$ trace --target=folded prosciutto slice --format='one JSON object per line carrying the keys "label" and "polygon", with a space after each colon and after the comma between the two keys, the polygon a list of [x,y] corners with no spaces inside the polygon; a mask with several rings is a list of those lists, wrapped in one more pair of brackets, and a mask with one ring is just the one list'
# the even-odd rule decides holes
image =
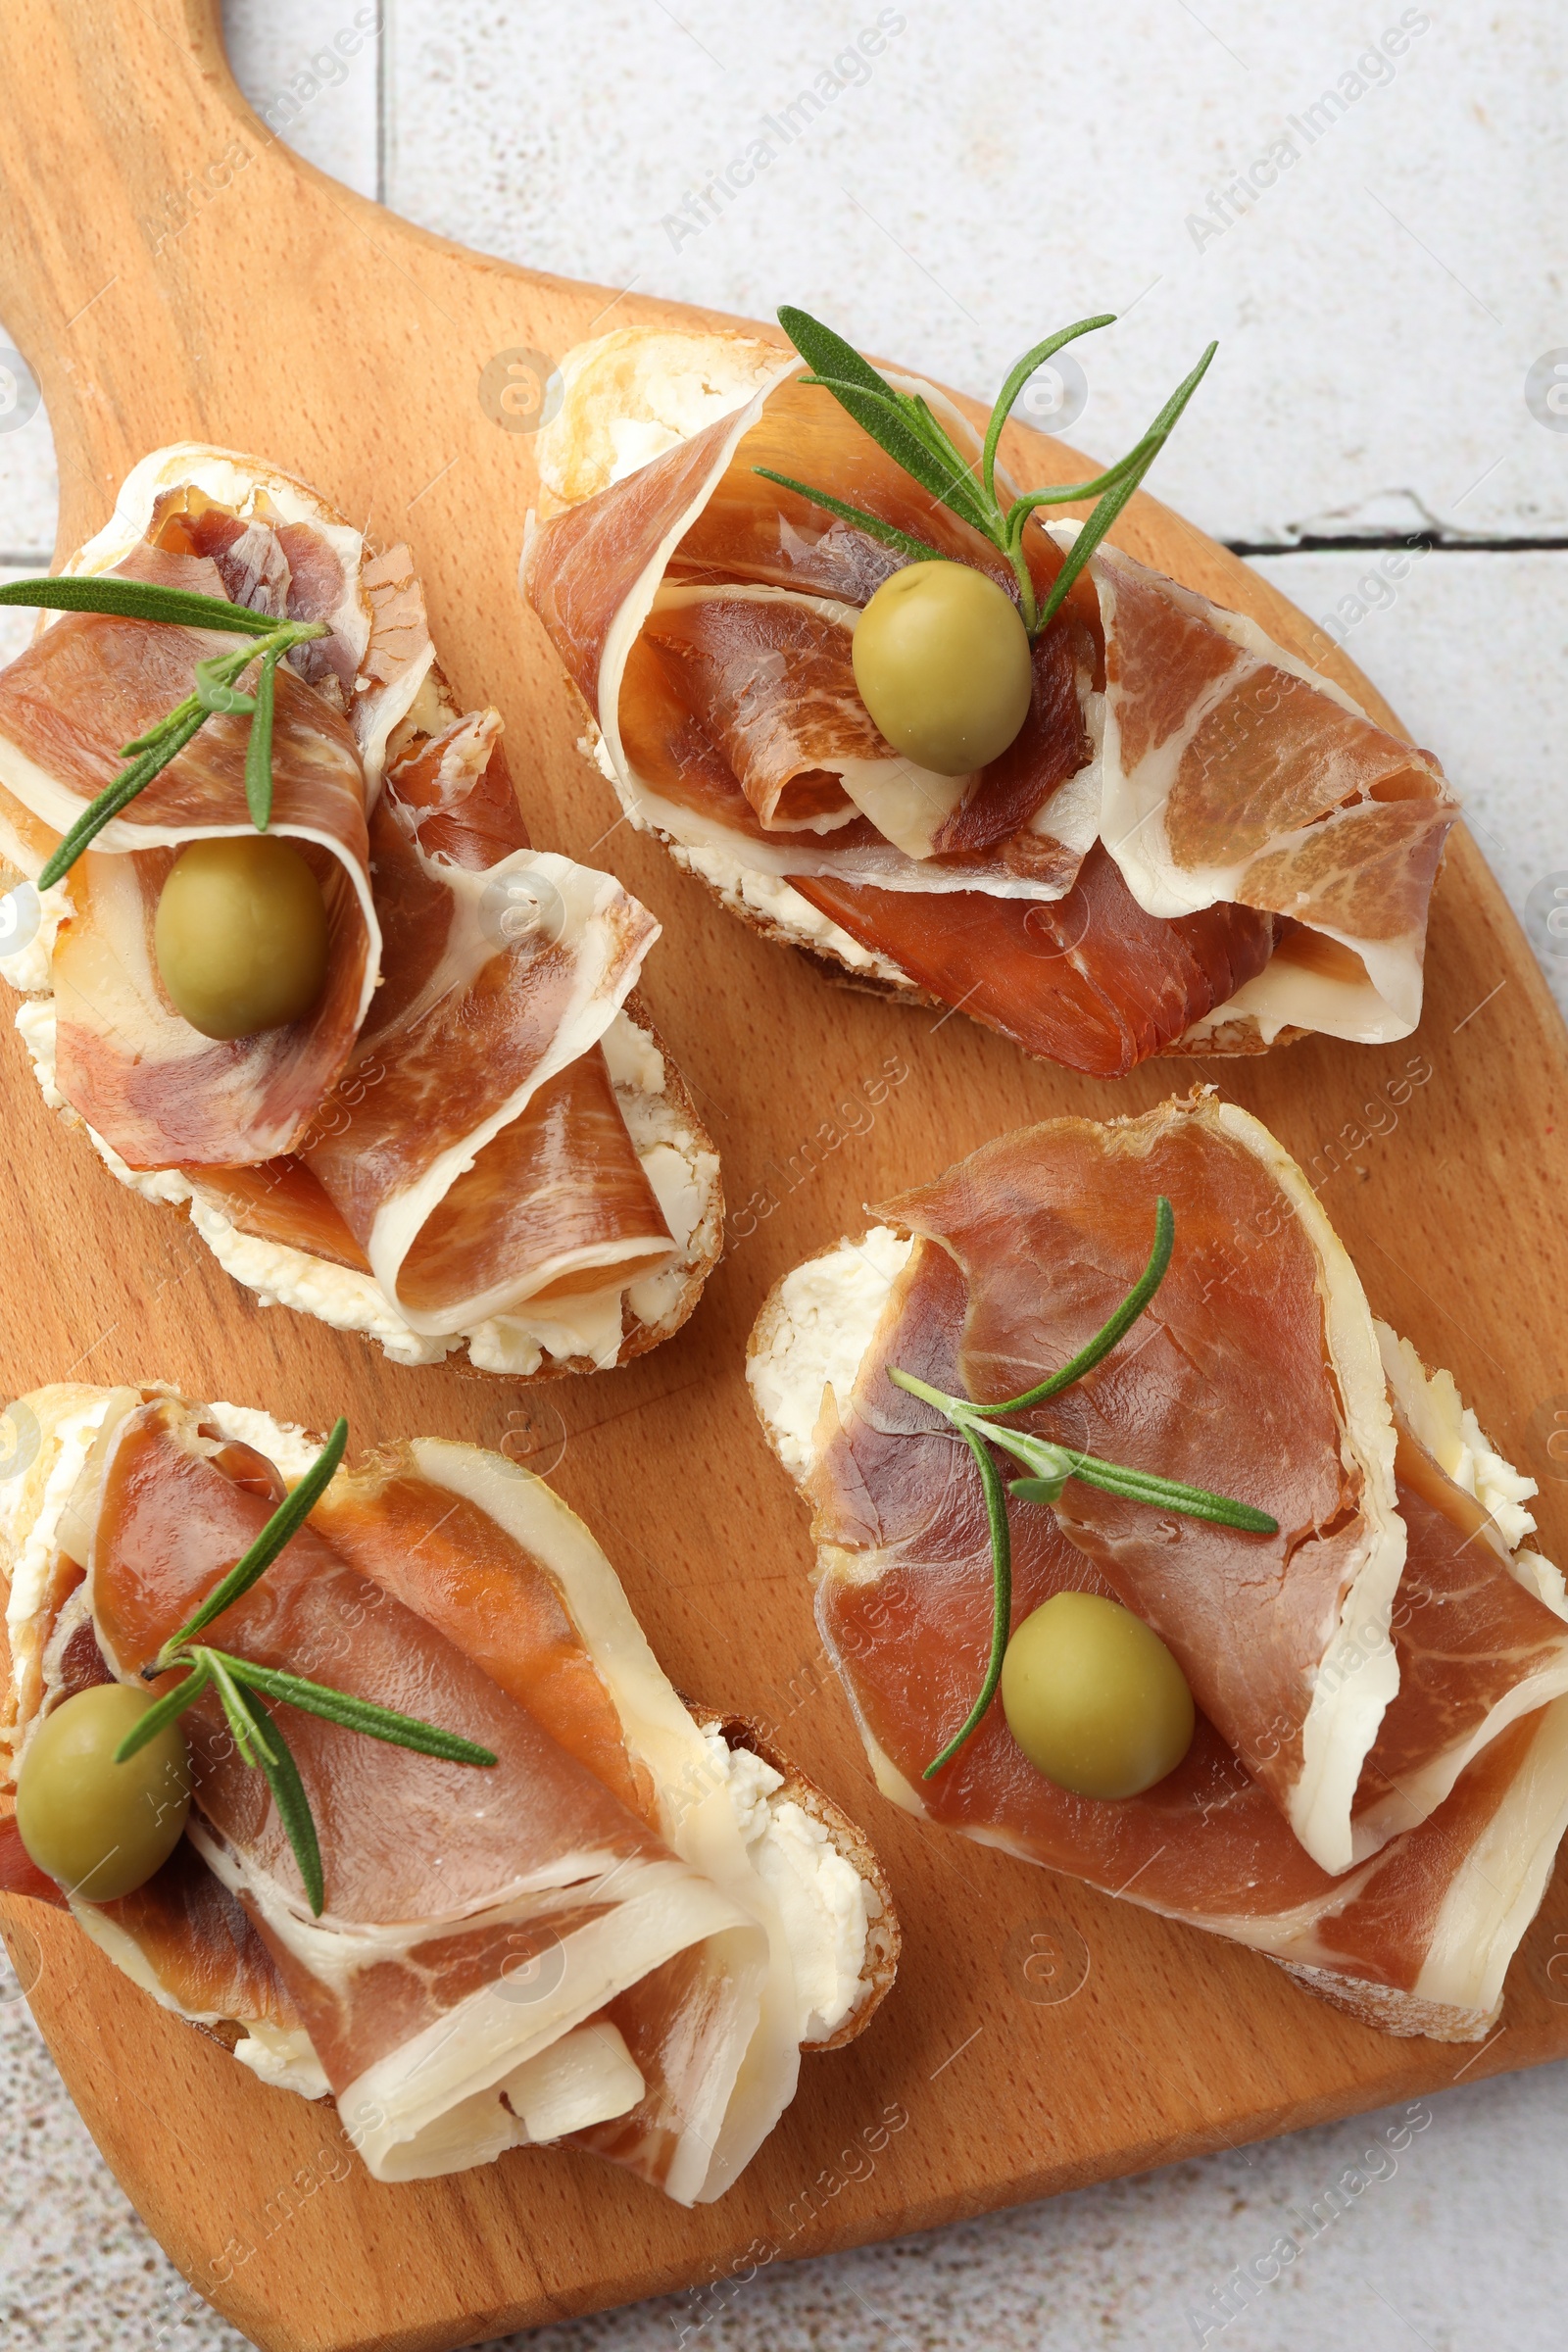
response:
{"label": "folded prosciutto slice", "polygon": [[[217,1043],[182,1019],[163,988],[151,943],[158,899],[181,848],[251,831],[243,782],[248,720],[217,714],[58,883],[16,904],[37,922],[0,970],[29,997],[17,1017],[48,1102],[81,1123],[112,1172],[147,1196],[180,1203],[226,1269],[260,1295],[375,1337],[399,1361],[429,1362],[464,1345],[480,1367],[529,1377],[623,1362],[670,1334],[689,1313],[718,1248],[717,1158],[634,993],[659,925],[612,878],[530,846],[505,761],[498,711],[461,711],[438,666],[407,548],[379,554],[305,486],[259,463],[186,444],[145,459],[123,485],[112,521],[68,566],[191,590],[326,628],[277,672],[271,830],[300,849],[321,883],[329,920],[328,982],[313,1011],[290,1025]],[[0,678],[0,856],[24,877],[38,875],[63,832],[122,766],[122,748],[191,692],[196,663],[234,645],[219,633],[105,614],[53,614]]]}
{"label": "folded prosciutto slice", "polygon": [[[1559,1573],[1526,1547],[1533,1489],[1494,1453],[1451,1383],[1371,1317],[1358,1280],[1300,1172],[1258,1121],[1205,1092],[1111,1126],[1067,1119],[1004,1137],[884,1210],[887,1222],[794,1270],[776,1289],[754,1334],[749,1371],[763,1428],[813,1511],[819,1618],[884,1793],[911,1811],[1270,1954],[1326,1996],[1389,2031],[1471,2039],[1495,2020],[1508,1962],[1541,1900],[1568,1815],[1568,1609]],[[1132,1286],[1147,1255],[1158,1194],[1175,1208],[1175,1255],[1145,1316],[1094,1370],[1017,1424],[1095,1455],[1245,1497],[1279,1520],[1272,1538],[1162,1513],[1070,1480],[1054,1507],[1011,1501],[1014,1626],[1062,1589],[1104,1593],[1150,1623],[1177,1656],[1200,1712],[1196,1740],[1177,1771],[1139,1797],[1102,1802],[1068,1794],[1027,1762],[996,1702],[966,1745],[929,1781],[923,1769],[962,1722],[980,1685],[991,1635],[992,1565],[983,1494],[969,1455],[946,1421],[886,1378],[890,1364],[983,1403],[1022,1394],[1078,1351]]]}
{"label": "folded prosciutto slice", "polygon": [[[1427,903],[1455,805],[1436,761],[1376,726],[1344,692],[1256,626],[1102,544],[1034,649],[1034,701],[1020,736],[988,767],[956,779],[919,770],[882,739],[856,688],[851,652],[859,610],[908,557],[756,469],[800,479],[1015,589],[999,550],[918,486],[791,357],[740,335],[625,328],[566,355],[563,408],[538,438],[543,503],[523,559],[523,587],[592,714],[596,753],[628,813],[748,920],[860,980],[963,1010],[1038,1054],[1102,1077],[1119,1075],[1152,1053],[1255,1051],[1310,1030],[1373,1043],[1407,1035],[1419,1016]],[[1079,526],[1033,519],[1022,541],[1038,589],[1049,588]],[[980,449],[972,427],[930,383],[892,375],[897,390],[923,393],[959,449]]]}
{"label": "folded prosciutto slice", "polygon": [[[285,1706],[279,1713],[320,1838],[326,1901],[315,1916],[266,1780],[240,1762],[218,1706],[186,1711],[196,1802],[172,1858],[133,1895],[95,1905],[42,1878],[8,1821],[0,1826],[0,1887],[60,1904],[155,2000],[221,2036],[261,2079],[310,2097],[329,2096],[373,2177],[398,2181],[461,2170],[534,2141],[567,2141],[601,2153],[683,2204],[713,2199],[737,2177],[794,2094],[801,2047],[842,2043],[867,2023],[897,1965],[897,1926],[877,1862],[855,1828],[820,1792],[683,1705],[661,1671],[608,1562],[582,1523],[537,1479],[473,1446],[415,1440],[341,1472],[264,1580],[220,1620],[226,1647],[476,1738],[499,1761],[482,1772],[394,1747]],[[22,1400],[40,1430],[37,1455],[5,1498],[0,1538],[12,1669],[3,1738],[13,1783],[34,1726],[65,1698],[98,1681],[131,1681],[254,1537],[316,1452],[300,1433],[244,1407],[189,1404],[168,1391],[57,1389]]]}

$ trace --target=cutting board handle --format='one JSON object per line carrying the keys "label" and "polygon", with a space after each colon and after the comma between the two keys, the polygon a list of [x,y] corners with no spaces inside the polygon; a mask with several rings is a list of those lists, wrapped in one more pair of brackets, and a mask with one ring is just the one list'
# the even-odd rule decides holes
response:
{"label": "cutting board handle", "polygon": [[300,202],[307,179],[350,211],[362,201],[305,166],[249,109],[227,66],[219,0],[5,0],[0,9],[0,83],[8,92],[7,136],[0,144],[0,318],[39,382],[53,426],[62,473],[61,547],[74,545],[101,520],[119,478],[145,447],[150,388],[171,439],[190,434],[201,415],[203,299],[244,267],[247,245],[259,233],[285,234],[313,208]]}

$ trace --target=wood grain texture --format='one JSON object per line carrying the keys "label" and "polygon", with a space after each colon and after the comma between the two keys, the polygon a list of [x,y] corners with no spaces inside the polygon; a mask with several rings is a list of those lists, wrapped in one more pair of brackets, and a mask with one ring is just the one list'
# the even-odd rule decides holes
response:
{"label": "wood grain texture", "polygon": [[[1257,1061],[1151,1064],[1117,1087],[1036,1066],[972,1025],[845,993],[730,919],[619,818],[611,791],[573,749],[581,727],[550,649],[514,588],[533,444],[493,420],[479,384],[501,353],[559,354],[611,323],[692,316],[663,303],[542,277],[443,245],[313,172],[259,125],[233,88],[207,0],[6,0],[0,45],[12,114],[1,157],[0,308],[43,385],[62,462],[62,551],[100,524],[127,466],[155,444],[191,436],[261,454],[303,474],[378,538],[412,540],[443,657],[463,697],[497,701],[536,839],[617,871],[663,920],[648,995],[724,1156],[732,1249],[678,1340],[622,1372],[528,1390],[456,1366],[415,1371],[231,1286],[179,1216],[130,1198],[40,1104],[19,1040],[5,1041],[4,1393],[55,1379],[154,1376],[320,1426],[346,1410],[356,1446],[421,1431],[500,1445],[546,1472],[602,1536],[664,1664],[681,1689],[759,1718],[878,1839],[906,1926],[902,1981],[873,2030],[845,2054],[807,2063],[799,2099],[741,2183],[719,2205],[687,2215],[586,2157],[526,2150],[454,2181],[383,2188],[349,2159],[333,2114],[259,2086],[217,2047],[154,2008],[62,1919],[11,1903],[7,1930],[37,2017],[98,2145],[181,2272],[268,2352],[440,2346],[915,2228],[1540,2061],[1568,2051],[1568,2006],[1547,1969],[1568,1930],[1568,1885],[1559,1878],[1512,1971],[1503,2030],[1479,2052],[1380,2037],[1310,1999],[1263,1960],[916,1824],[880,1801],[811,1624],[806,1521],[755,1424],[740,1372],[747,1329],[783,1269],[1004,1127],[1054,1114],[1138,1111],[1200,1075],[1264,1118],[1311,1171],[1382,1315],[1451,1366],[1494,1438],[1543,1480],[1543,1545],[1568,1557],[1568,1468],[1544,1450],[1568,1388],[1544,1309],[1568,1281],[1559,1162],[1568,1117],[1564,1033],[1520,933],[1468,839],[1456,840],[1435,903],[1423,1030],[1386,1051],[1316,1042]],[[1138,500],[1116,534],[1126,548],[1256,617],[1387,712],[1345,659],[1253,573],[1149,499]],[[1007,461],[1030,482],[1065,478],[1087,460],[1013,431]],[[1043,2001],[1037,1948],[1060,1953],[1071,1997]]]}

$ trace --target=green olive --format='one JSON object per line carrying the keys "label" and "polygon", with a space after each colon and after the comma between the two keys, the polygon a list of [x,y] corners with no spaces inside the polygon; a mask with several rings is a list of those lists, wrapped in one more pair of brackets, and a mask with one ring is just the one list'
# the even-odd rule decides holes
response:
{"label": "green olive", "polygon": [[1117,1602],[1087,1592],[1064,1592],[1054,1595],[1014,1629],[1004,1659],[1000,1689],[1007,1724],[1018,1746],[1044,1776],[1077,1795],[1123,1799],[1152,1787],[1177,1768],[1192,1742],[1196,1717],[1190,1689],[1171,1651],[1147,1624]]}
{"label": "green olive", "polygon": [[145,1883],[167,1861],[184,1828],[190,1802],[190,1773],[185,1740],[178,1721],[168,1725],[123,1764],[115,1762],[115,1748],[155,1700],[145,1689],[111,1683],[86,1690],[65,1700],[43,1719],[27,1742],[18,1782],[15,1816],[23,1844],[36,1867],[72,1892],[95,1902],[117,1899]]}
{"label": "green olive", "polygon": [[169,995],[185,1020],[208,1037],[226,1041],[286,1024],[306,1014],[320,997],[328,967],[328,923],[321,889],[308,862],[288,841],[253,832],[245,836],[198,841],[181,852],[165,884],[157,908],[154,945],[159,971]]}
{"label": "green olive", "polygon": [[886,741],[918,766],[952,777],[979,769],[1004,752],[1018,734],[1030,710],[1033,657],[1017,606],[989,575],[962,563],[925,562],[908,564],[883,583],[860,613],[853,641],[853,663],[858,694]]}

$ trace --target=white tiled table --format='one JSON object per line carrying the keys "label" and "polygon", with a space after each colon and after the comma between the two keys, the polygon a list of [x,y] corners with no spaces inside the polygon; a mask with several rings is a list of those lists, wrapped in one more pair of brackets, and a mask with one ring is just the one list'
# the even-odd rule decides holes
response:
{"label": "white tiled table", "polygon": [[[1212,333],[1221,353],[1153,486],[1340,630],[1465,795],[1478,835],[1519,911],[1568,858],[1557,741],[1568,733],[1568,435],[1538,420],[1525,396],[1531,366],[1567,343],[1564,34],[1552,0],[1423,10],[1318,0],[1311,13],[1230,0],[1125,0],[1044,9],[1034,0],[913,0],[903,10],[825,0],[387,0],[379,33],[345,64],[330,42],[377,13],[347,0],[227,0],[230,54],[251,100],[311,159],[429,227],[519,261],[762,315],[790,299],[981,394],[1029,341],[1067,318],[1109,308],[1125,321],[1084,348],[1090,400],[1073,437],[1103,458],[1126,446]],[[1001,2352],[1228,2343],[1253,2351],[1554,2352],[1564,2339],[1568,2069],[1554,2068],[1446,2094],[1401,2155],[1360,2162],[1388,2119],[1363,2119],[898,2244],[764,2275],[689,2343],[716,2352],[995,2346]],[[98,2162],[21,2004],[0,1979],[0,2342],[57,2352],[238,2346],[238,2336],[189,2298]],[[0,432],[0,567],[42,568],[52,545],[55,488],[46,417]],[[1351,2165],[1363,2185],[1284,2275],[1220,2325],[1226,2277],[1305,2216]],[[671,2347],[693,2316],[674,2300],[544,2331],[537,2352]],[[1392,584],[1381,550],[1416,530],[1438,543]],[[724,201],[701,192],[736,156],[753,160],[752,183]],[[834,64],[875,23],[889,35],[871,68]]]}

